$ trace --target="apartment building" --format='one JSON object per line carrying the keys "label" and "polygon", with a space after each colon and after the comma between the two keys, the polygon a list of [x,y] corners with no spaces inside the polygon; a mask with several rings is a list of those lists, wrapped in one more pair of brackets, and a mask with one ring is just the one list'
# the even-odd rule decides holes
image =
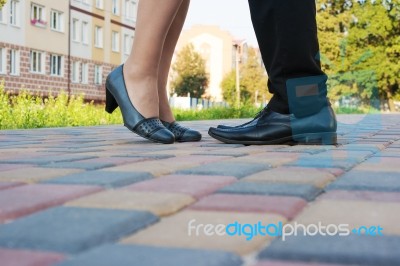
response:
{"label": "apartment building", "polygon": [[189,44],[193,44],[195,48],[202,56],[206,62],[206,72],[209,73],[209,87],[205,93],[214,101],[219,102],[223,100],[222,94],[221,83],[226,74],[236,68],[236,62],[244,63],[246,61],[248,46],[246,40],[237,40],[227,31],[221,29],[217,26],[211,25],[195,25],[190,28],[183,31],[178,41],[176,52],[178,52],[185,46]]}
{"label": "apartment building", "polygon": [[131,49],[133,42],[138,0],[49,0],[9,0],[0,11],[0,80],[4,78],[6,89],[16,93],[22,88],[45,96],[51,91],[57,94],[61,89],[72,95],[84,93],[87,100],[104,101],[104,88],[105,78],[111,70],[125,61]]}

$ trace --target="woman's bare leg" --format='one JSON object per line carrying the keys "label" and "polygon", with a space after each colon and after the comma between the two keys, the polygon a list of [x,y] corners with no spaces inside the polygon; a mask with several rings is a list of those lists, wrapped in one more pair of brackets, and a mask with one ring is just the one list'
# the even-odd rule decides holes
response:
{"label": "woman's bare leg", "polygon": [[179,9],[168,31],[164,44],[162,52],[161,59],[158,71],[158,84],[159,106],[159,115],[160,119],[167,122],[171,122],[175,121],[173,114],[169,105],[167,92],[166,88],[171,62],[178,39],[182,30],[183,25],[188,11],[190,0],[183,0]]}
{"label": "woman's bare leg", "polygon": [[160,3],[160,0],[139,0],[138,13],[136,26],[135,37],[131,53],[124,65],[124,77],[130,100],[137,110],[146,118],[155,117],[159,116],[158,76],[159,67],[162,53],[167,34],[183,0],[169,0],[168,3]]}

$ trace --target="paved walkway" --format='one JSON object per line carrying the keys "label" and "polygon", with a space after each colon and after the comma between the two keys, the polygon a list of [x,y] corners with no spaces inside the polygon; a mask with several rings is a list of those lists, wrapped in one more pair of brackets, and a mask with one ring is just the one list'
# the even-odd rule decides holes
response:
{"label": "paved walkway", "polygon": [[[208,127],[223,121],[203,121],[184,124],[202,131],[204,138],[201,142],[169,145],[153,144],[134,135],[121,126],[4,131],[0,131],[0,264],[4,266],[61,265],[65,266],[80,265],[84,266],[215,265],[287,266],[292,265],[400,265],[400,115],[366,115],[339,116],[339,146],[247,146],[221,144],[206,134]],[[284,224],[287,235],[297,226],[298,236],[272,237]],[[313,235],[321,227],[321,234]],[[240,122],[231,120],[224,123]]]}

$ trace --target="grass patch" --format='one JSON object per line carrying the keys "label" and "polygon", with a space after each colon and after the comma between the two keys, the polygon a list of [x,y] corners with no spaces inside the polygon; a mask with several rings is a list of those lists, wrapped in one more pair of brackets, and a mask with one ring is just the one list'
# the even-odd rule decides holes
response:
{"label": "grass patch", "polygon": [[[84,101],[83,95],[79,96],[72,96],[69,100],[66,93],[62,92],[56,97],[51,95],[44,99],[39,96],[30,94],[23,91],[17,95],[12,95],[4,90],[4,83],[0,83],[0,129],[24,129],[33,128],[56,127],[91,126],[100,125],[123,124],[122,117],[119,108],[115,110],[113,114],[109,114],[104,111],[104,105],[96,105],[92,102],[88,103]],[[244,106],[239,108],[223,107],[216,107],[208,109],[198,110],[186,110],[174,109],[173,111],[175,116],[178,121],[208,120],[222,119],[243,118],[252,118],[261,109],[251,106]],[[370,113],[370,109],[359,109],[342,108],[334,110],[339,114],[356,114]]]}

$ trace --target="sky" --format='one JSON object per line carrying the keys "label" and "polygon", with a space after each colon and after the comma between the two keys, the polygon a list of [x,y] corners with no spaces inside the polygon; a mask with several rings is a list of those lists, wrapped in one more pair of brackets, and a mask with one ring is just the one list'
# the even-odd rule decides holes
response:
{"label": "sky", "polygon": [[241,39],[246,39],[249,45],[254,46],[258,46],[252,25],[249,11],[248,2],[247,0],[191,0],[189,10],[185,24],[183,29],[187,29],[194,25],[202,24],[205,25],[217,25],[222,29],[230,32],[234,38]]}

